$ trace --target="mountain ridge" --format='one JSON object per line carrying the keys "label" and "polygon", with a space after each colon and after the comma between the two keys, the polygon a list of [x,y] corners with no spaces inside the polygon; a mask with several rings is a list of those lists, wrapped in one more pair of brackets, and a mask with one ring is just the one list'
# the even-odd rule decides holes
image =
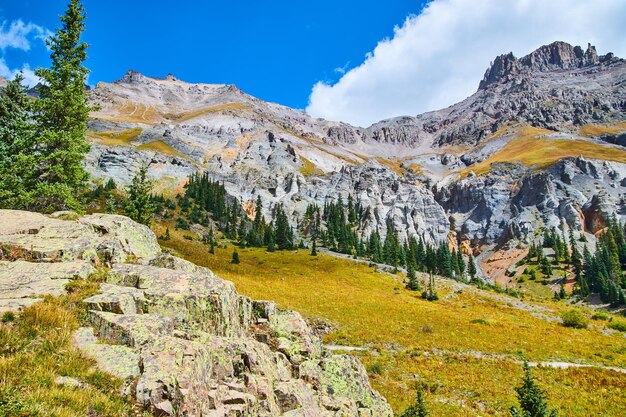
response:
{"label": "mountain ridge", "polygon": [[[479,252],[510,242],[529,243],[537,229],[566,226],[589,234],[590,240],[612,210],[622,216],[626,211],[626,203],[619,197],[626,192],[626,152],[618,139],[626,130],[626,62],[609,54],[599,57],[591,45],[586,50],[556,41],[518,60],[510,54],[499,56],[486,72],[483,86],[475,94],[450,107],[416,116],[403,116],[381,121],[365,128],[310,117],[301,111],[250,96],[231,84],[189,84],[170,76],[158,79],[148,77],[131,70],[115,83],[100,83],[90,94],[91,103],[101,106],[89,123],[94,145],[87,166],[94,177],[105,180],[111,176],[122,185],[127,184],[142,163],[152,163],[150,175],[163,181],[161,191],[179,192],[191,171],[206,171],[225,185],[227,192],[245,204],[252,204],[259,195],[264,202],[264,215],[270,219],[274,205],[283,203],[295,224],[304,214],[308,204],[323,205],[341,195],[345,202],[350,194],[368,211],[358,228],[365,236],[378,229],[383,237],[390,221],[403,239],[416,233],[432,243],[447,240]],[[109,146],[103,139],[132,129],[139,132],[123,146]],[[456,193],[469,196],[470,207],[452,196]],[[609,196],[601,208],[597,203],[599,193]],[[543,191],[534,197],[536,187]]]}

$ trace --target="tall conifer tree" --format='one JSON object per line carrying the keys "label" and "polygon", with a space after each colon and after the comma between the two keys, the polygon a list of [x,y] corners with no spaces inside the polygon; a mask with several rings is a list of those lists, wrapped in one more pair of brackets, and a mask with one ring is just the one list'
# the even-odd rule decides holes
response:
{"label": "tall conifer tree", "polygon": [[79,194],[86,186],[88,175],[83,166],[84,155],[90,150],[85,136],[90,108],[87,101],[86,85],[88,70],[82,65],[86,58],[87,44],[80,39],[85,27],[85,10],[80,0],[70,0],[67,10],[61,18],[61,28],[46,42],[51,52],[51,67],[38,69],[36,73],[42,80],[42,85],[39,89],[40,98],[36,103],[35,119],[37,127],[38,145],[36,151],[38,159],[34,207],[44,212],[63,209],[80,209]]}

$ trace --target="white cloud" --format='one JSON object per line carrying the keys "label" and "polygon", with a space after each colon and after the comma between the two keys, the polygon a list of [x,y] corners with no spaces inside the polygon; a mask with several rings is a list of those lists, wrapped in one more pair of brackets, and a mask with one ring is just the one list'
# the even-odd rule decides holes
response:
{"label": "white cloud", "polygon": [[334,71],[336,73],[342,74],[342,75],[346,73],[349,67],[350,63],[350,61],[347,62],[343,65],[345,66],[335,68]]}
{"label": "white cloud", "polygon": [[373,52],[367,54],[363,63],[347,72],[333,85],[319,81],[312,89],[307,110],[311,115],[365,126],[385,118],[402,115],[413,115],[445,107],[461,100],[474,93],[489,63],[498,55],[512,51],[517,57],[522,56],[542,45],[558,40],[585,47],[589,42],[597,46],[599,53],[614,52],[617,56],[626,57],[626,0],[432,0],[419,16],[409,16],[401,27],[395,27],[393,38],[380,41]]}
{"label": "white cloud", "polygon": [[26,62],[21,68],[15,69],[10,69],[3,58],[0,58],[0,76],[8,80],[13,79],[17,73],[21,71],[24,78],[23,84],[33,88],[36,85],[40,82],[40,77],[36,76],[34,72]]}
{"label": "white cloud", "polygon": [[10,48],[27,52],[30,51],[33,40],[38,40],[44,43],[51,36],[52,32],[44,27],[31,23],[25,23],[20,19],[10,22],[3,20],[0,24],[0,76],[9,79],[13,79],[17,73],[21,71],[24,77],[24,84],[33,87],[41,80],[34,73],[34,72],[27,63],[23,63],[20,68],[12,68],[8,65],[4,56],[6,50]]}
{"label": "white cloud", "polygon": [[8,47],[26,51],[30,50],[32,38],[38,39],[44,42],[52,34],[49,30],[41,26],[31,23],[25,23],[20,19],[12,21],[9,25],[9,22],[4,19],[0,25],[0,49],[4,51]]}

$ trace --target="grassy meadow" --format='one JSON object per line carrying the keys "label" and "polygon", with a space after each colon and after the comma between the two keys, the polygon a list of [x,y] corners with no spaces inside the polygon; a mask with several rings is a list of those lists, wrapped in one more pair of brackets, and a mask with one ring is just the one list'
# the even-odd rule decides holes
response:
{"label": "grassy meadow", "polygon": [[[367,348],[354,353],[365,362],[374,386],[390,401],[396,412],[403,410],[413,398],[415,384],[428,386],[427,401],[433,415],[478,416],[505,416],[516,400],[514,387],[519,384],[523,360],[539,362],[566,362],[590,364],[599,367],[559,369],[540,367],[534,371],[542,387],[547,390],[551,404],[559,408],[562,416],[622,416],[626,411],[626,374],[602,368],[603,366],[626,367],[626,339],[623,333],[607,330],[607,321],[592,320],[589,329],[571,329],[560,324],[557,317],[570,308],[566,303],[527,297],[521,300],[447,280],[437,280],[440,301],[434,302],[422,300],[418,293],[405,290],[401,276],[377,271],[366,264],[322,254],[312,257],[307,250],[269,253],[262,249],[238,249],[241,264],[230,264],[234,246],[228,243],[226,248],[217,248],[214,255],[208,253],[208,247],[196,239],[183,238],[194,233],[176,230],[170,225],[171,240],[160,242],[165,248],[200,265],[207,266],[223,278],[233,281],[240,292],[253,298],[274,300],[282,308],[297,310],[309,318],[321,318],[334,324],[336,330],[325,336],[325,343]],[[155,225],[158,236],[164,233],[164,225]],[[588,317],[592,312],[584,310]]]}

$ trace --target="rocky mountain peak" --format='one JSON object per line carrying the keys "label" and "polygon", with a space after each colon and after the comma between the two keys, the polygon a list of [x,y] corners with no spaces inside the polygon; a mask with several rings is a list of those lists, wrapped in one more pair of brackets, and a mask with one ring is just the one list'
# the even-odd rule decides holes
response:
{"label": "rocky mountain peak", "polygon": [[178,81],[178,80],[174,75],[170,73],[171,74],[168,74],[165,78],[165,80],[170,81]]}
{"label": "rocky mountain peak", "polygon": [[484,77],[479,86],[479,90],[485,89],[490,85],[499,81],[504,80],[524,72],[545,72],[576,69],[590,67],[606,61],[614,60],[614,55],[610,53],[604,56],[598,56],[595,46],[589,44],[585,51],[579,46],[573,46],[565,42],[558,41],[550,44],[542,46],[529,54],[519,59],[515,58],[512,53],[498,56],[493,62],[487,70]]}
{"label": "rocky mountain peak", "polygon": [[118,84],[122,84],[145,83],[149,81],[149,78],[137,71],[131,69],[126,72],[126,74],[114,83]]}

